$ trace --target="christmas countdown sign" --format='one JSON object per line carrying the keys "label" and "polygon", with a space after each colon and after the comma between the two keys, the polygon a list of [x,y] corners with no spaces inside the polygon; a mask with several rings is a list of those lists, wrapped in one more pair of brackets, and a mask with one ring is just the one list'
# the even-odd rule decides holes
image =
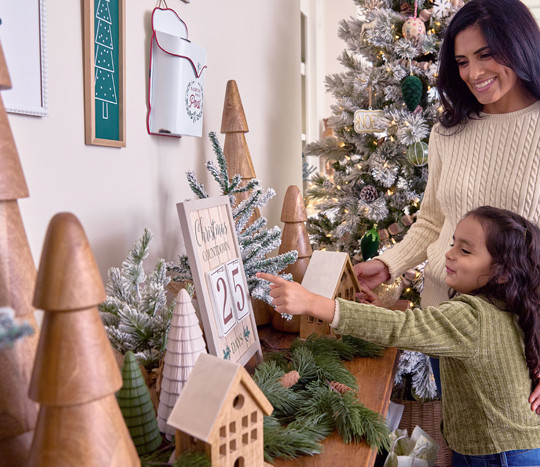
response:
{"label": "christmas countdown sign", "polygon": [[201,314],[207,346],[210,353],[224,359],[244,365],[255,354],[262,360],[262,355],[254,316],[228,197],[222,196],[178,203],[177,208]]}

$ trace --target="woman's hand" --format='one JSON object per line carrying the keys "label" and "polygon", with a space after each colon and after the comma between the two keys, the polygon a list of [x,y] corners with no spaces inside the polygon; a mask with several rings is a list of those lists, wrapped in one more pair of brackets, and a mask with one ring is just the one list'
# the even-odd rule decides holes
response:
{"label": "woman's hand", "polygon": [[357,295],[357,300],[361,303],[371,304],[379,307],[383,307],[384,309],[384,305],[380,299],[375,293],[368,289],[366,289],[362,287],[360,292]]}
{"label": "woman's hand", "polygon": [[535,413],[540,414],[540,382],[539,382],[534,389],[530,396],[528,400],[531,405],[531,410],[537,412]]}
{"label": "woman's hand", "polygon": [[369,261],[361,262],[354,265],[354,270],[360,284],[371,290],[382,283],[390,279],[390,273],[386,264],[379,260],[375,259]]}
{"label": "woman's hand", "polygon": [[265,273],[257,273],[256,276],[261,279],[271,282],[271,290],[270,294],[276,311],[280,313],[288,313],[292,315],[303,315],[308,314],[316,318],[330,323],[334,318],[335,301],[310,292],[297,283],[288,281],[280,277]]}

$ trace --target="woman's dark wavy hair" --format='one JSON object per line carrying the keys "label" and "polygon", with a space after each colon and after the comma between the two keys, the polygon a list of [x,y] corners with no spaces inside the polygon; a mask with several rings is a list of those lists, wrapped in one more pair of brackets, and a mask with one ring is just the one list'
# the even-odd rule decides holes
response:
{"label": "woman's dark wavy hair", "polygon": [[482,109],[482,105],[477,100],[459,75],[459,70],[455,57],[455,37],[462,31],[474,25],[479,27],[495,60],[513,70],[521,82],[534,97],[540,100],[540,30],[534,18],[527,7],[518,0],[472,0],[467,3],[455,14],[446,31],[440,51],[439,72],[437,87],[443,107],[443,111],[440,121],[444,127],[450,128],[465,122],[467,118],[475,118]]}
{"label": "woman's dark wavy hair", "polygon": [[472,216],[480,222],[486,235],[486,247],[493,260],[493,273],[486,285],[470,293],[476,295],[484,295],[489,301],[499,300],[505,303],[507,311],[514,313],[518,318],[518,322],[524,334],[525,354],[530,376],[534,387],[539,379],[540,355],[540,229],[535,225],[517,214],[510,211],[489,206],[482,206],[467,213],[465,217]]}

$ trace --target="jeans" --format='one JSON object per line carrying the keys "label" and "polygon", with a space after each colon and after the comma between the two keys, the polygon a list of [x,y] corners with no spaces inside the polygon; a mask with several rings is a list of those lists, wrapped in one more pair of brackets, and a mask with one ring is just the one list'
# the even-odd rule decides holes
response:
{"label": "jeans", "polygon": [[500,453],[484,455],[468,456],[453,452],[452,461],[452,467],[511,467],[515,466],[526,467],[540,467],[540,448],[536,449],[507,451]]}

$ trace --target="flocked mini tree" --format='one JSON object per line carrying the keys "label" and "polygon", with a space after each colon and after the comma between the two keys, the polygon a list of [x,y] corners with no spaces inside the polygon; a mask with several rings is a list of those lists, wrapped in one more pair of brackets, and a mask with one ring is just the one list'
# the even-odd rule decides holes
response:
{"label": "flocked mini tree", "polygon": [[[339,59],[346,71],[326,77],[327,90],[336,98],[329,121],[334,134],[307,145],[304,154],[323,157],[329,169],[326,174],[313,175],[307,194],[315,204],[317,215],[308,220],[307,227],[315,247],[348,252],[357,261],[367,260],[401,239],[413,222],[423,196],[428,173],[427,164],[429,134],[440,112],[439,97],[436,88],[439,49],[444,31],[454,13],[463,5],[463,0],[353,0],[358,8],[358,15],[341,22],[338,34],[347,44]],[[423,285],[420,267],[405,274],[406,284],[402,297],[417,303]],[[415,392],[423,398],[434,394],[430,378],[424,375],[419,380]],[[427,372],[430,366],[422,365]]]}
{"label": "flocked mini tree", "polygon": [[[217,167],[212,161],[207,161],[206,168],[219,185],[223,195],[228,195],[230,202],[241,254],[248,286],[251,296],[271,304],[271,300],[269,296],[269,282],[260,280],[254,275],[258,272],[265,272],[277,275],[289,265],[296,261],[298,254],[293,250],[268,258],[265,256],[280,247],[281,240],[281,230],[277,225],[270,229],[266,229],[267,221],[265,217],[258,217],[253,223],[249,223],[255,210],[266,205],[271,198],[275,196],[275,191],[271,188],[264,190],[259,180],[255,178],[243,183],[242,177],[237,174],[230,178],[225,157],[219,142],[215,133],[211,132],[209,135],[218,163]],[[178,260],[168,263],[167,268],[174,273],[173,281],[191,281],[192,277],[187,256],[181,255]],[[205,188],[197,179],[193,171],[188,171],[187,177],[190,188],[197,197],[201,199],[209,196]],[[249,197],[237,203],[236,194],[249,193]],[[291,274],[283,274],[282,277],[291,280]]]}
{"label": "flocked mini tree", "polygon": [[164,259],[159,259],[152,273],[147,278],[142,261],[148,256],[152,233],[146,228],[143,235],[131,248],[126,259],[123,263],[121,269],[113,267],[108,270],[108,282],[106,288],[107,298],[99,307],[106,331],[113,347],[123,355],[128,351],[132,351],[137,359],[148,371],[158,366],[166,347],[167,335],[174,307],[174,300],[168,302],[166,294],[166,288],[170,280],[166,272],[166,267]]}

